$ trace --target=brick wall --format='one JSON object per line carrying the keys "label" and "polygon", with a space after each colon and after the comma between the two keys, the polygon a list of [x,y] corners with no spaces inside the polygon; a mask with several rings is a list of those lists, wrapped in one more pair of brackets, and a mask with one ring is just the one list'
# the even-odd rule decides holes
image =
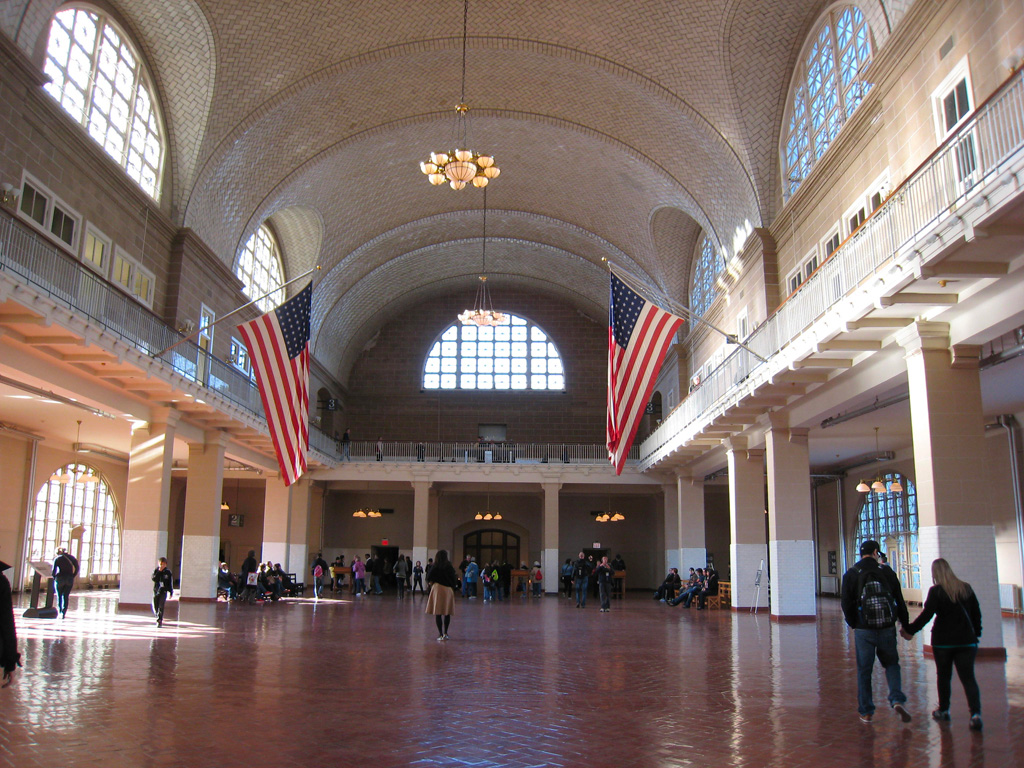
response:
{"label": "brick wall", "polygon": [[335,419],[336,426],[352,428],[353,439],[373,439],[382,434],[386,440],[476,440],[480,423],[507,424],[509,441],[538,442],[604,443],[605,435],[607,327],[581,316],[577,309],[548,296],[500,289],[500,282],[494,290],[499,307],[534,321],[548,334],[562,356],[566,379],[566,392],[513,392],[421,391],[423,365],[434,340],[456,319],[456,314],[472,304],[472,293],[441,298],[384,326],[376,345],[362,354],[353,367],[344,412]]}

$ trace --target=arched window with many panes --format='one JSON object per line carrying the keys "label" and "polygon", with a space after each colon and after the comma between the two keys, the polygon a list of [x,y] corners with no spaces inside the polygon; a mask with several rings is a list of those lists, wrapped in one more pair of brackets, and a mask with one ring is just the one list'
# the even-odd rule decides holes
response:
{"label": "arched window with many panes", "polygon": [[280,249],[276,239],[270,229],[262,223],[242,249],[236,261],[235,274],[243,283],[245,294],[251,299],[258,299],[256,303],[262,312],[267,312],[281,304],[285,297],[283,286],[284,280]]}
{"label": "arched window with many panes", "polygon": [[454,324],[447,328],[432,345],[424,365],[423,388],[431,390],[565,390],[565,375],[561,357],[554,343],[543,329],[531,321],[507,312],[505,320],[496,327]]}
{"label": "arched window with many panes", "polygon": [[860,9],[855,6],[836,6],[826,14],[812,35],[794,74],[782,153],[784,198],[788,199],[798,188],[868,92],[872,85],[862,79],[863,72],[871,62],[873,50],[871,31]]}
{"label": "arched window with many panes", "polygon": [[[120,574],[120,524],[107,482],[95,469],[84,464],[72,462],[55,472],[39,490],[29,524],[27,554],[29,560],[52,560],[58,547],[64,547],[80,559],[81,577],[97,574]],[[79,552],[77,543],[79,538],[82,544]]]}
{"label": "arched window with many panes", "polygon": [[153,198],[159,199],[160,181],[165,152],[165,140],[152,81],[137,50],[123,30],[105,12],[86,6],[71,6],[57,12],[51,25],[44,70],[51,80],[44,88],[74,120],[79,122],[115,161]]}
{"label": "arched window with many panes", "polygon": [[724,267],[724,261],[713,245],[710,239],[705,237],[702,243],[699,257],[693,273],[690,295],[690,310],[699,316],[703,316],[710,307],[718,293],[716,279]]}
{"label": "arched window with many panes", "polygon": [[854,553],[859,552],[861,544],[868,540],[878,541],[888,558],[890,567],[897,573],[904,589],[920,590],[920,560],[918,542],[918,516],[915,486],[910,479],[899,473],[885,473],[878,478],[887,490],[897,479],[902,491],[885,490],[882,494],[871,490],[865,495],[858,519]]}

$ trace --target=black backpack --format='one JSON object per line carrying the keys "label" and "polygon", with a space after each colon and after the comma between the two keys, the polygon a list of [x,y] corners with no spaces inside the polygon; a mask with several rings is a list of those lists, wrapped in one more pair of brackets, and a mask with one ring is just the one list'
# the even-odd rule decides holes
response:
{"label": "black backpack", "polygon": [[896,622],[895,599],[888,584],[881,574],[873,569],[865,569],[857,568],[859,576],[857,585],[858,603],[863,622],[870,629],[883,629],[894,626]]}

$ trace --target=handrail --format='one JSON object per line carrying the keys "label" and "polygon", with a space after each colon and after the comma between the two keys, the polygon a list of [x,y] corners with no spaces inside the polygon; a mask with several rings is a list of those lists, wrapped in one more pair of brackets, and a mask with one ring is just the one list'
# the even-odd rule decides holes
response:
{"label": "handrail", "polygon": [[[473,441],[434,441],[430,442],[402,441],[382,441],[379,461],[394,463],[410,463],[511,464],[567,464],[611,467],[606,446],[601,444],[485,442]],[[372,440],[353,440],[349,446],[349,456],[353,462],[377,462],[377,442]],[[634,466],[639,457],[639,446],[632,446],[627,462]],[[340,440],[328,455],[342,456]]]}
{"label": "handrail", "polygon": [[974,195],[1024,147],[1024,71],[1018,70],[924,161],[836,251],[747,338],[746,344],[768,362],[761,362],[743,348],[735,350],[690,393],[640,446],[640,469],[646,469],[677,445],[677,437],[716,408],[753,374],[777,360],[776,356],[832,307],[852,293],[883,266],[905,262],[912,257],[911,244],[930,227],[949,214],[964,200]]}

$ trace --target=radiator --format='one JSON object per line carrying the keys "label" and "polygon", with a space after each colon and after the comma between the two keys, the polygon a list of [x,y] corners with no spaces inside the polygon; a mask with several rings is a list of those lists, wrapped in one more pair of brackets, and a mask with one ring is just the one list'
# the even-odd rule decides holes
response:
{"label": "radiator", "polygon": [[1022,588],[1014,584],[999,584],[1000,607],[1002,611],[1022,613]]}

